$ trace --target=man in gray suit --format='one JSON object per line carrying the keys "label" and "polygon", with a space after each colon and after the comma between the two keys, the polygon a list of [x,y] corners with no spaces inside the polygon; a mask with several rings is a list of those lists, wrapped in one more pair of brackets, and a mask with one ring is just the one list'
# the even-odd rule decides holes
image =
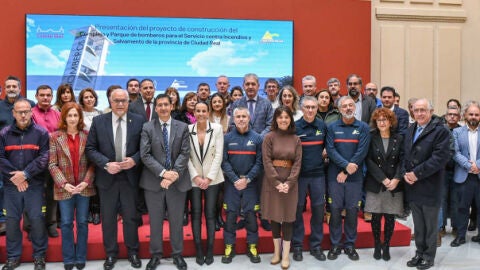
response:
{"label": "man in gray suit", "polygon": [[[480,139],[478,126],[480,121],[480,106],[478,102],[474,101],[468,101],[465,107],[464,117],[466,125],[457,128],[453,130],[453,134],[455,145],[455,154],[453,158],[455,162],[454,177],[455,184],[454,191],[454,195],[458,203],[457,219],[455,223],[458,225],[457,237],[449,244],[453,247],[458,247],[466,242],[465,237],[468,225],[470,205],[474,198],[478,210],[480,207],[480,186],[479,182],[480,176]],[[473,242],[480,242],[480,238],[478,235],[471,238]],[[477,211],[477,220],[480,213]]]}
{"label": "man in gray suit", "polygon": [[[251,73],[244,75],[243,87],[246,95],[237,101],[233,104],[232,111],[238,107],[245,107],[249,109],[250,117],[250,124],[253,130],[258,133],[263,137],[269,132],[273,116],[273,111],[271,103],[266,99],[259,96],[258,97],[259,83],[258,75]],[[233,116],[230,120],[230,125],[233,126]]]}
{"label": "man in gray suit", "polygon": [[154,270],[160,263],[163,253],[163,222],[166,208],[169,215],[171,241],[173,262],[180,270],[188,268],[182,256],[183,246],[183,210],[187,191],[192,187],[187,167],[189,158],[190,148],[188,126],[184,123],[170,118],[171,104],[170,96],[160,93],[155,99],[155,111],[159,116],[144,124],[141,137],[140,152],[144,167],[140,180],[140,185],[145,191],[145,199],[149,210],[150,224],[150,252],[152,256],[146,267],[147,270]]}

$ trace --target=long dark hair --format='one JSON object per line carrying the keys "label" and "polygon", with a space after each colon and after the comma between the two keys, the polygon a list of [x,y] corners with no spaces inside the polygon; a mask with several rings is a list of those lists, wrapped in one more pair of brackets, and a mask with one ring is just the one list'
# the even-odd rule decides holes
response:
{"label": "long dark hair", "polygon": [[290,123],[288,128],[286,132],[291,134],[295,134],[296,131],[295,126],[295,122],[293,117],[293,113],[287,106],[281,105],[275,110],[271,127],[272,132],[273,131],[279,131],[279,128],[277,122],[277,118],[284,112],[286,112],[290,119]]}

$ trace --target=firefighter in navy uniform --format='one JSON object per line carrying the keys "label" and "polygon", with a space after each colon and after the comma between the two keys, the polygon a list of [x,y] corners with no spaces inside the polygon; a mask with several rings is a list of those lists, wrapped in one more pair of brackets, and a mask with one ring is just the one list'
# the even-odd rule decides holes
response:
{"label": "firefighter in navy uniform", "polygon": [[224,153],[222,166],[225,176],[225,186],[224,207],[227,216],[224,231],[225,254],[222,258],[222,263],[230,263],[235,255],[236,229],[236,221],[241,209],[243,210],[245,216],[247,235],[247,255],[252,263],[260,263],[260,257],[257,252],[258,234],[258,225],[256,221],[256,213],[259,209],[259,200],[256,182],[262,170],[262,137],[257,133],[249,129],[250,118],[248,109],[243,107],[239,107],[234,110],[233,114],[235,127],[232,131],[225,135],[224,142]]}
{"label": "firefighter in navy uniform", "polygon": [[346,209],[346,215],[344,225],[345,240],[343,248],[349,259],[358,261],[359,257],[354,246],[357,235],[357,214],[362,199],[363,175],[362,170],[364,160],[368,152],[369,144],[370,140],[369,127],[366,123],[355,119],[355,103],[352,98],[348,96],[340,97],[339,104],[339,109],[342,115],[341,119],[329,124],[327,128],[326,147],[330,162],[328,170],[328,184],[329,196],[328,200],[331,210],[331,216],[329,225],[330,233],[330,238],[332,246],[326,257],[331,260],[335,260],[341,252],[342,226],[342,220],[341,213],[342,209]]}

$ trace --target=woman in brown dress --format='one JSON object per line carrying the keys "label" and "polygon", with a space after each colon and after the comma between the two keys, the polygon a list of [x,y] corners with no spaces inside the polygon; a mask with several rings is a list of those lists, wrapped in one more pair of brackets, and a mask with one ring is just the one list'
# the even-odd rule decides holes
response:
{"label": "woman in brown dress", "polygon": [[[265,136],[262,148],[263,161],[265,173],[264,176],[261,197],[261,204],[262,214],[264,218],[271,221],[274,246],[274,253],[270,264],[277,264],[281,262],[282,269],[288,269],[290,265],[289,256],[290,247],[293,231],[293,224],[296,218],[296,207],[298,199],[298,189],[297,182],[301,166],[302,151],[300,139],[295,134],[295,126],[292,111],[288,108],[284,106],[280,106],[275,110],[271,129],[272,131]],[[282,256],[280,255],[281,243],[283,246]],[[283,244],[281,239],[283,233]]]}

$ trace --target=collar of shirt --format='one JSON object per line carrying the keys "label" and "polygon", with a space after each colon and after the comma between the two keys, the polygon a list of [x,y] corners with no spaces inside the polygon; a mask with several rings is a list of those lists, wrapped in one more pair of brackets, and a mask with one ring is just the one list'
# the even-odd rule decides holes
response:
{"label": "collar of shirt", "polygon": [[167,128],[169,128],[171,125],[171,117],[165,122],[163,121],[159,118],[160,125],[163,127],[163,124],[166,123],[167,124]]}
{"label": "collar of shirt", "polygon": [[[115,125],[120,117],[119,116],[112,112],[112,120],[114,124],[115,122]],[[127,120],[127,114],[123,114],[125,115],[121,116],[122,120],[125,121],[126,124]]]}
{"label": "collar of shirt", "polygon": [[254,100],[256,103],[258,100],[258,94],[253,98],[252,99],[247,96],[246,97],[247,102],[251,100]]}

